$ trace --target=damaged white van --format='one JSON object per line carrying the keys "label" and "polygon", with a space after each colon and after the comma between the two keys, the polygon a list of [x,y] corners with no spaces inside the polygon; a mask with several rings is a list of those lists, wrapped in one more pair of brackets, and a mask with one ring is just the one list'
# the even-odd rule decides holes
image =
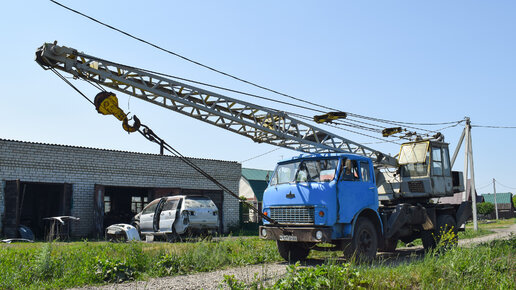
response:
{"label": "damaged white van", "polygon": [[210,198],[203,196],[192,196],[179,195],[175,196],[170,196],[156,199],[151,202],[139,213],[134,217],[132,223],[139,231],[142,236],[149,235],[157,236],[166,238],[166,240],[171,242],[186,234],[213,234],[219,232],[219,212],[217,207]]}

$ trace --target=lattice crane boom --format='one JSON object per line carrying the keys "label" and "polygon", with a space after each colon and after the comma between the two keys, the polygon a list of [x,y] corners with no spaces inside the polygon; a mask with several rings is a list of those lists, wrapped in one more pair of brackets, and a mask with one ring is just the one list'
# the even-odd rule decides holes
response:
{"label": "lattice crane boom", "polygon": [[212,92],[140,69],[123,65],[79,52],[75,49],[58,45],[54,43],[46,43],[36,51],[36,61],[45,69],[53,68],[70,74],[74,76],[135,97],[250,138],[256,142],[266,143],[307,153],[329,153],[336,152],[357,154],[369,157],[380,166],[397,166],[397,160],[390,156],[292,117],[284,112],[243,101]]}

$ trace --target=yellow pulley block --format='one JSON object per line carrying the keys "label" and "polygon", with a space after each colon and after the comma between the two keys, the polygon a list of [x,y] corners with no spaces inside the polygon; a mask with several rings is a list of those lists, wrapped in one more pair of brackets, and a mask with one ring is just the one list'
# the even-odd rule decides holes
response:
{"label": "yellow pulley block", "polygon": [[100,114],[107,115],[113,115],[119,120],[123,122],[122,127],[123,125],[124,130],[130,133],[134,132],[138,130],[141,124],[139,120],[136,116],[133,116],[134,122],[133,126],[128,124],[129,120],[127,116],[124,112],[118,105],[118,100],[115,94],[111,92],[104,91],[97,94],[94,100],[94,104],[97,110]]}
{"label": "yellow pulley block", "polygon": [[388,137],[395,134],[402,132],[404,130],[400,127],[395,127],[393,128],[386,128],[383,130],[382,131],[382,136],[384,137]]}
{"label": "yellow pulley block", "polygon": [[340,119],[344,119],[347,117],[347,113],[345,112],[331,112],[321,115],[317,115],[313,117],[313,120],[317,123],[323,123],[327,122],[330,123],[334,120]]}

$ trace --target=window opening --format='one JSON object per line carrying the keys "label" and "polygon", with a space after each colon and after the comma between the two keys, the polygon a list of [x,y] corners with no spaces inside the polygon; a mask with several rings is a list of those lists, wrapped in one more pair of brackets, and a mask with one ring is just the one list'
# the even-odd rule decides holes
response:
{"label": "window opening", "polygon": [[360,164],[360,171],[363,183],[364,182],[370,182],[371,180],[369,164],[370,163],[361,161]]}

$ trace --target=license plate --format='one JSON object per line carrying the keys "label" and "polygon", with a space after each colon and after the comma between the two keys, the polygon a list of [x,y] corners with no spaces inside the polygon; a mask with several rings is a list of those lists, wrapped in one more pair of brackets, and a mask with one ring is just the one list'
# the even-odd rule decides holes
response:
{"label": "license plate", "polygon": [[280,235],[279,238],[280,241],[296,241],[298,240],[297,236],[289,235]]}

